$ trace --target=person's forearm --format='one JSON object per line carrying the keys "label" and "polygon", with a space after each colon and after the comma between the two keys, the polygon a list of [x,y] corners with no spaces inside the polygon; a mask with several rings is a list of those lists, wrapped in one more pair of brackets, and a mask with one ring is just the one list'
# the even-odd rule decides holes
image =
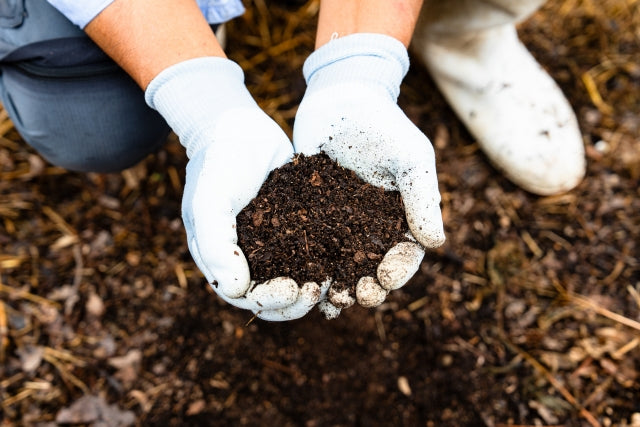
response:
{"label": "person's forearm", "polygon": [[196,2],[192,0],[116,0],[103,11],[85,27],[85,32],[109,55],[144,89],[155,76],[168,67],[188,59],[209,56],[225,57],[225,53],[199,9]]}
{"label": "person's forearm", "polygon": [[355,33],[376,33],[389,35],[397,39],[408,47],[413,33],[423,0],[322,0],[321,2],[316,40],[316,49],[329,41],[335,34],[340,37]]}

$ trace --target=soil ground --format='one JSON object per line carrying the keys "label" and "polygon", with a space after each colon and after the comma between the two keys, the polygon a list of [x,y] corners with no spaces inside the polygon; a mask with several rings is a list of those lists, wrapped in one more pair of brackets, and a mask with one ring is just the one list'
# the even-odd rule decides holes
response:
{"label": "soil ground", "polygon": [[[22,142],[5,116],[0,129],[0,426],[76,423],[80,425],[228,425],[355,426],[378,425],[433,426],[492,426],[519,425],[606,426],[640,425],[640,62],[640,2],[633,0],[552,0],[519,28],[522,39],[563,88],[579,117],[588,156],[588,176],[572,193],[554,197],[536,197],[513,186],[491,167],[435,88],[426,71],[415,60],[401,90],[400,105],[435,144],[448,243],[428,254],[414,279],[377,309],[350,308],[329,322],[316,309],[299,321],[269,324],[224,303],[209,290],[189,255],[179,214],[185,157],[175,139],[137,166],[118,174],[77,174],[50,166]],[[229,25],[229,55],[247,70],[247,84],[261,104],[288,132],[305,85],[299,67],[313,47],[313,27],[317,13],[316,1],[288,7],[249,1],[247,14]]]}

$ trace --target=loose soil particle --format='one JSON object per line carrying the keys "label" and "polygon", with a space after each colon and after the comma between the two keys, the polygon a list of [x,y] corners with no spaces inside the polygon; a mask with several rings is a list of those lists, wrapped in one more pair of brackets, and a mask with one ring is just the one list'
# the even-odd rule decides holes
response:
{"label": "loose soil particle", "polygon": [[252,276],[259,283],[280,276],[292,277],[299,285],[309,281],[321,283],[328,277],[333,278],[336,286],[353,288],[360,277],[375,276],[377,267],[386,252],[397,243],[408,240],[405,235],[408,229],[399,192],[384,190],[364,182],[354,172],[340,166],[324,153],[312,156],[297,155],[291,162],[272,172],[256,197],[237,217],[239,244],[247,256]]}

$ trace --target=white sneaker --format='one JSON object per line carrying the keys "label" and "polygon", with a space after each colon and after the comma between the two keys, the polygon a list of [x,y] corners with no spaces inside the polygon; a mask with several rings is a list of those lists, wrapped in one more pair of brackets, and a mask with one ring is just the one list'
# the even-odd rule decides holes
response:
{"label": "white sneaker", "polygon": [[514,25],[509,24],[462,36],[439,38],[434,41],[425,36],[415,36],[411,49],[426,65],[443,94],[494,166],[520,187],[535,194],[548,195],[565,192],[575,187],[585,175],[585,157],[583,141],[574,112],[561,90],[519,40]]}

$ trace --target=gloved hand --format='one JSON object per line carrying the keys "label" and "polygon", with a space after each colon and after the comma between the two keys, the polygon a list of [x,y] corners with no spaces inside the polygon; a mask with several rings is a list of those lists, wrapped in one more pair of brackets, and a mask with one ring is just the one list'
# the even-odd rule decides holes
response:
{"label": "gloved hand", "polygon": [[145,96],[148,104],[163,116],[185,146],[189,159],[182,205],[182,213],[190,251],[198,267],[219,296],[232,305],[252,311],[262,318],[269,320],[290,320],[303,316],[320,300],[323,291],[318,284],[309,283],[300,288],[291,278],[275,278],[258,286],[251,282],[249,270],[245,256],[237,245],[236,216],[256,195],[270,172],[293,158],[293,150],[289,139],[276,123],[259,108],[244,84],[244,73],[237,64],[225,58],[208,57],[188,60],[165,69],[153,79],[146,90]]}
{"label": "gloved hand", "polygon": [[[295,118],[293,138],[295,152],[311,155],[323,151],[342,166],[355,171],[360,178],[373,185],[401,192],[411,235],[418,243],[404,242],[391,249],[382,260],[377,270],[377,278],[361,278],[356,289],[356,298],[359,304],[369,307],[381,304],[389,291],[402,287],[416,272],[424,255],[424,247],[432,248],[442,245],[445,239],[440,208],[440,201],[433,148],[425,135],[411,122],[397,105],[401,81],[408,71],[409,60],[406,48],[400,41],[382,34],[355,34],[332,40],[310,55],[303,67],[307,88]],[[327,317],[336,317],[343,308],[354,302],[342,294],[333,292],[330,288],[327,300],[318,305]]]}

